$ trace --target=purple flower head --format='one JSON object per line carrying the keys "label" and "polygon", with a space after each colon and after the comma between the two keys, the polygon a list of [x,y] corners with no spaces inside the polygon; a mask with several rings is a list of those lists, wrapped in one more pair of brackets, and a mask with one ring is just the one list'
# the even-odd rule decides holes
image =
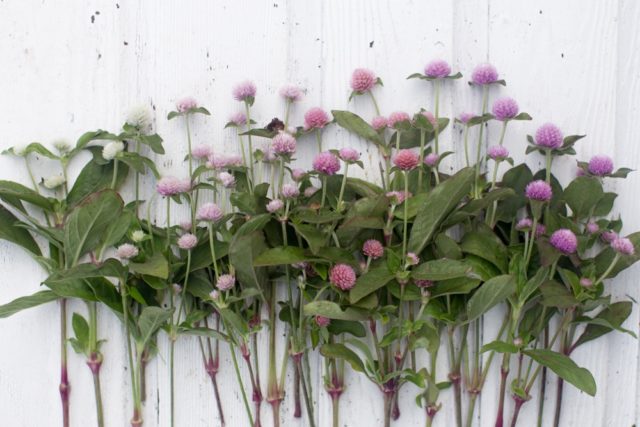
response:
{"label": "purple flower head", "polygon": [[304,179],[306,175],[306,171],[300,168],[296,168],[292,170],[291,175],[293,180],[297,182],[299,182]]}
{"label": "purple flower head", "polygon": [[384,248],[381,242],[375,239],[369,239],[363,244],[363,248],[362,250],[364,255],[373,259],[377,259],[383,256],[384,252]]}
{"label": "purple flower head", "polygon": [[289,199],[298,197],[300,193],[298,186],[294,184],[288,183],[289,184],[284,184],[282,187],[282,195],[285,199]]}
{"label": "purple flower head", "polygon": [[138,247],[128,243],[126,243],[119,246],[116,250],[116,256],[123,260],[127,260],[136,257],[139,253]]}
{"label": "purple flower head", "polygon": [[319,192],[319,188],[312,186],[308,186],[304,191],[304,196],[308,198],[312,197],[318,190]]}
{"label": "purple flower head", "polygon": [[216,222],[223,218],[223,213],[221,209],[214,203],[205,203],[198,209],[196,217],[199,221],[212,222]]}
{"label": "purple flower head", "polygon": [[233,288],[235,284],[235,278],[233,275],[229,274],[222,274],[224,275],[220,275],[216,283],[216,286],[218,290],[223,291],[227,291]]}
{"label": "purple flower head", "polygon": [[169,197],[181,193],[183,188],[183,184],[182,180],[172,176],[168,176],[160,179],[156,186],[157,192],[162,196]]}
{"label": "purple flower head", "polygon": [[424,279],[414,279],[414,282],[417,287],[422,288],[428,288],[432,286],[433,286],[434,282],[430,280]]}
{"label": "purple flower head", "polygon": [[266,208],[269,213],[274,213],[280,210],[284,207],[284,203],[282,200],[278,199],[274,199],[269,202],[266,206]]}
{"label": "purple flower head", "polygon": [[590,287],[593,285],[593,281],[591,279],[584,277],[579,280],[579,284],[583,287],[589,288]]}
{"label": "purple flower head", "polygon": [[386,197],[390,199],[391,203],[395,205],[398,205],[402,203],[408,198],[412,196],[411,192],[407,193],[403,191],[391,191],[386,193]]}
{"label": "purple flower head", "polygon": [[424,164],[430,167],[435,167],[438,163],[440,159],[439,155],[435,153],[431,153],[424,157]]}
{"label": "purple flower head", "polygon": [[384,129],[389,126],[388,119],[382,116],[377,116],[372,119],[371,126],[377,131]]}
{"label": "purple flower head", "polygon": [[546,226],[543,224],[537,224],[536,226],[535,233],[535,237],[539,237],[545,234],[546,232]]}
{"label": "purple flower head", "polygon": [[525,191],[525,195],[528,199],[537,201],[546,202],[550,201],[552,197],[552,190],[550,185],[543,180],[536,180],[531,182],[526,186]]}
{"label": "purple flower head", "polygon": [[409,115],[405,112],[399,111],[397,111],[390,114],[388,120],[388,126],[390,127],[394,127],[398,124],[402,123],[403,122],[408,122],[411,120]]}
{"label": "purple flower head", "polygon": [[193,158],[200,160],[208,158],[212,151],[210,146],[203,144],[201,144],[193,148],[192,153]]}
{"label": "purple flower head", "polygon": [[326,151],[328,152],[323,152],[316,155],[313,161],[313,166],[314,170],[322,174],[327,175],[333,175],[339,171],[340,167],[340,163],[337,157],[330,152]]}
{"label": "purple flower head", "polygon": [[563,142],[563,135],[558,127],[551,123],[546,123],[537,129],[535,136],[535,142],[538,146],[549,149],[556,149],[562,146]]}
{"label": "purple flower head", "polygon": [[495,161],[502,161],[508,158],[509,154],[509,152],[507,148],[501,145],[495,145],[488,148],[487,153],[488,157],[494,160]]}
{"label": "purple flower head", "polygon": [[330,283],[342,290],[347,291],[351,289],[355,286],[356,280],[356,276],[355,272],[352,267],[346,264],[336,264],[330,271],[329,277]]}
{"label": "purple flower head", "polygon": [[416,265],[420,262],[420,258],[413,252],[408,252],[406,256],[407,258],[407,264],[412,266]]}
{"label": "purple flower head", "polygon": [[285,85],[280,89],[279,93],[281,97],[290,102],[296,102],[302,100],[303,96],[303,91],[298,86],[292,85]]}
{"label": "purple flower head", "polygon": [[184,113],[198,107],[198,103],[197,102],[194,98],[190,97],[186,97],[176,102],[176,108],[179,113]]}
{"label": "purple flower head", "polygon": [[328,124],[329,120],[328,114],[322,109],[318,107],[315,107],[310,109],[305,113],[304,118],[304,128],[308,130],[311,129],[318,129],[322,128]]}
{"label": "purple flower head", "polygon": [[296,139],[291,135],[285,132],[279,132],[272,140],[271,147],[274,153],[279,156],[292,155],[296,150]]}
{"label": "purple flower head", "polygon": [[232,93],[234,99],[238,101],[248,101],[252,98],[255,98],[256,92],[257,91],[256,86],[252,81],[247,80],[238,84],[233,88]]}
{"label": "purple flower head", "polygon": [[469,121],[476,116],[475,114],[467,112],[464,112],[459,114],[458,119],[461,123],[466,124],[468,124]]}
{"label": "purple flower head", "polygon": [[236,181],[235,177],[232,174],[225,171],[226,172],[220,172],[219,177],[220,182],[222,183],[225,188],[231,188],[235,187]]}
{"label": "purple flower head", "polygon": [[626,238],[616,238],[611,242],[611,246],[614,251],[620,254],[627,255],[633,255],[635,251],[634,246],[630,239]]}
{"label": "purple flower head", "polygon": [[351,79],[351,87],[353,91],[361,93],[371,90],[375,85],[377,81],[377,77],[374,72],[368,69],[362,68],[358,68],[353,71]]}
{"label": "purple flower head", "polygon": [[409,171],[414,169],[418,166],[419,162],[419,157],[417,153],[409,149],[402,149],[398,151],[393,160],[395,166],[404,171]]}
{"label": "purple flower head", "polygon": [[597,176],[604,176],[608,175],[612,173],[614,168],[613,162],[611,158],[605,155],[594,155],[590,160],[588,164],[588,170],[590,174]]}
{"label": "purple flower head", "polygon": [[448,76],[451,72],[451,67],[447,62],[443,60],[438,59],[430,62],[426,65],[424,72],[425,76],[433,78],[443,78]]}
{"label": "purple flower head", "polygon": [[329,318],[322,316],[318,315],[316,316],[315,317],[315,321],[318,327],[326,327],[330,324],[331,320]]}
{"label": "purple flower head", "polygon": [[519,111],[519,107],[516,101],[512,98],[507,97],[503,97],[496,100],[493,105],[492,110],[493,114],[497,120],[504,121],[512,119],[517,115]]}
{"label": "purple flower head", "polygon": [[522,231],[527,231],[531,229],[532,225],[532,221],[530,218],[526,217],[519,220],[516,225],[516,229]]}
{"label": "purple flower head", "polygon": [[236,112],[229,117],[229,122],[230,122],[239,127],[244,126],[247,122],[246,114],[243,112]]}
{"label": "purple flower head", "polygon": [[486,63],[478,65],[473,71],[472,74],[472,82],[477,85],[484,85],[493,83],[498,80],[498,73],[496,69],[493,65]]}
{"label": "purple flower head", "polygon": [[356,150],[352,148],[346,147],[341,149],[340,148],[339,154],[340,158],[344,161],[349,163],[353,163],[357,162],[360,158],[360,153]]}
{"label": "purple flower head", "polygon": [[599,226],[597,223],[590,221],[592,222],[587,223],[585,229],[586,227],[586,231],[590,234],[594,234],[598,232],[599,230]]}
{"label": "purple flower head", "polygon": [[194,235],[190,233],[186,233],[179,238],[177,243],[180,249],[189,250],[193,248],[197,245],[198,241],[197,237]]}
{"label": "purple flower head", "polygon": [[607,243],[611,243],[620,236],[615,231],[611,230],[606,230],[608,231],[604,231],[601,235],[601,239],[605,242]]}
{"label": "purple flower head", "polygon": [[552,246],[562,253],[566,255],[570,254],[575,253],[578,243],[577,238],[571,230],[567,229],[557,229],[551,236],[549,240]]}

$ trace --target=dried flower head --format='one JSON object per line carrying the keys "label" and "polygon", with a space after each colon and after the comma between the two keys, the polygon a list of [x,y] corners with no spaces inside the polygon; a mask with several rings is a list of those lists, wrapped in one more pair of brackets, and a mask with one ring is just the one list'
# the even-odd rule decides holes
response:
{"label": "dried flower head", "polygon": [[371,126],[377,131],[379,131],[388,127],[388,119],[385,117],[381,116],[377,116],[372,119]]}
{"label": "dried flower head", "polygon": [[52,190],[56,189],[63,185],[66,181],[63,175],[54,175],[44,179],[43,184],[45,188]]}
{"label": "dried flower head", "polygon": [[601,235],[601,239],[605,242],[607,243],[611,243],[620,236],[615,231],[611,230],[606,230],[608,231],[604,231]]}
{"label": "dried flower head", "polygon": [[423,161],[425,165],[426,165],[433,168],[433,167],[437,166],[440,159],[439,155],[435,153],[430,153],[426,156],[425,156]]}
{"label": "dried flower head", "polygon": [[245,113],[240,111],[239,111],[229,116],[229,122],[238,127],[244,126],[247,122],[247,118]]}
{"label": "dried flower head", "polygon": [[121,245],[116,249],[116,256],[122,260],[127,260],[135,257],[140,253],[137,247],[129,243],[125,243]]}
{"label": "dried flower head", "polygon": [[636,252],[633,244],[630,239],[626,238],[619,238],[621,237],[615,239],[611,242],[611,246],[614,251],[620,254],[627,255],[632,255]]}
{"label": "dried flower head", "polygon": [[388,126],[391,127],[395,127],[400,124],[404,122],[410,122],[411,119],[408,113],[401,111],[398,111],[391,113],[388,118]]}
{"label": "dried flower head", "polygon": [[550,201],[552,197],[552,190],[550,185],[543,180],[536,180],[531,182],[526,186],[525,191],[525,195],[528,199],[537,201],[546,202]]}
{"label": "dried flower head", "polygon": [[199,160],[208,159],[208,158],[212,153],[212,149],[209,145],[203,144],[199,144],[201,145],[198,145],[192,149],[192,157]]}
{"label": "dried flower head", "polygon": [[594,234],[598,232],[599,230],[599,225],[596,223],[592,221],[591,221],[587,223],[585,228],[588,233],[590,234]]}
{"label": "dried flower head", "polygon": [[138,243],[143,241],[146,237],[146,234],[141,230],[136,230],[131,233],[131,238],[134,242]]}
{"label": "dried flower head", "polygon": [[459,114],[458,119],[461,123],[466,124],[468,124],[470,120],[476,116],[475,114],[467,112],[464,112]]}
{"label": "dried flower head", "polygon": [[292,179],[297,182],[299,182],[303,180],[306,176],[306,174],[307,174],[305,170],[300,168],[294,168],[291,172]]}
{"label": "dried flower head", "polygon": [[269,202],[266,206],[266,208],[269,213],[274,213],[280,210],[284,207],[284,203],[282,200],[278,199],[274,199]]}
{"label": "dried flower head", "polygon": [[291,135],[285,132],[280,132],[272,139],[271,148],[273,152],[278,156],[286,156],[295,153],[296,149],[296,139]]}
{"label": "dried flower head", "polygon": [[346,147],[343,148],[339,150],[339,155],[342,160],[349,163],[353,163],[357,162],[360,158],[360,153],[356,150],[352,148]]}
{"label": "dried flower head", "polygon": [[282,185],[282,196],[286,199],[290,199],[298,197],[300,193],[298,186],[294,184],[289,183]]}
{"label": "dried flower head", "polygon": [[148,105],[139,105],[130,109],[127,114],[126,121],[127,124],[135,127],[143,133],[145,133],[151,130],[152,122],[152,115],[151,110]]}
{"label": "dried flower head", "polygon": [[318,315],[316,316],[315,317],[315,321],[318,327],[326,327],[330,324],[331,320],[329,318],[322,316]]}
{"label": "dried flower head", "polygon": [[590,174],[597,176],[604,176],[608,175],[612,173],[614,168],[613,161],[611,158],[605,155],[594,155],[590,160],[588,164],[588,170]]}
{"label": "dried flower head", "polygon": [[417,265],[420,261],[420,259],[417,254],[416,254],[413,252],[408,252],[406,256],[407,260],[407,264],[411,266]]}
{"label": "dried flower head", "polygon": [[231,188],[235,187],[236,181],[235,177],[231,173],[225,172],[221,172],[218,177],[220,181],[225,188]]}
{"label": "dried flower head", "polygon": [[184,113],[189,112],[189,111],[198,107],[198,103],[197,102],[194,98],[190,97],[186,97],[186,98],[181,99],[176,102],[176,108],[179,113]]}
{"label": "dried flower head", "polygon": [[473,83],[477,85],[484,85],[493,83],[498,80],[498,73],[496,69],[493,65],[486,63],[478,65],[473,71],[471,78]]}
{"label": "dried flower head", "polygon": [[233,275],[229,274],[222,274],[224,275],[220,275],[216,283],[216,288],[221,291],[227,291],[233,288],[235,284],[235,278]]}
{"label": "dried flower head", "polygon": [[509,156],[509,152],[507,148],[501,145],[495,145],[488,148],[487,153],[488,157],[494,160],[495,161],[502,161],[508,158]]}
{"label": "dried flower head", "polygon": [[212,222],[216,222],[222,219],[223,213],[221,209],[214,203],[209,202],[204,204],[199,208],[197,212],[196,217],[199,221]]}
{"label": "dried flower head", "polygon": [[302,100],[303,96],[303,90],[297,86],[293,85],[286,85],[281,88],[279,92],[280,96],[289,102],[296,102]]}
{"label": "dried flower head", "polygon": [[247,80],[240,83],[235,86],[232,91],[233,98],[238,101],[242,101],[244,102],[249,101],[255,97],[257,91],[256,86],[252,81]]}
{"label": "dried flower head", "polygon": [[385,194],[387,198],[389,198],[391,203],[395,205],[398,205],[404,202],[404,200],[412,196],[411,192],[406,193],[403,191],[390,191]]}
{"label": "dried flower head", "polygon": [[104,159],[109,161],[114,159],[120,152],[124,151],[125,146],[123,142],[119,141],[111,141],[103,147],[102,156]]}
{"label": "dried flower head", "polygon": [[530,218],[526,217],[519,220],[516,225],[516,229],[522,231],[527,231],[531,229],[532,225],[532,221]]}

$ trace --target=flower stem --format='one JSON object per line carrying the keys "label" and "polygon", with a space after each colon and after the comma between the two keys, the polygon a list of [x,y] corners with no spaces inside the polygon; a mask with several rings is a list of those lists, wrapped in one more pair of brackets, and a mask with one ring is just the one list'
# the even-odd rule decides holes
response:
{"label": "flower stem", "polygon": [[[408,196],[407,198],[408,192],[408,172],[404,170],[404,188],[406,200],[403,203],[404,208],[403,229],[403,247],[402,258],[405,266],[407,262],[407,244],[408,222]],[[402,304],[402,300],[400,303]]]}
{"label": "flower stem", "polygon": [[376,112],[376,115],[379,116],[381,115],[379,107],[374,95],[372,91],[370,89],[368,92],[370,96]]}
{"label": "flower stem", "polygon": [[99,372],[100,371],[93,373],[93,377],[94,389],[96,403],[97,419],[97,423],[98,427],[104,427],[103,410],[100,381]]}
{"label": "flower stem", "polygon": [[189,119],[191,115],[187,113],[184,117],[185,117],[186,129],[187,134],[188,150],[188,162],[189,178],[191,179],[193,175],[192,154],[192,142],[190,128],[190,123]]}
{"label": "flower stem", "polygon": [[[167,233],[167,248],[169,248],[171,243],[171,224],[170,220],[171,208],[171,198],[167,197],[166,215]],[[151,233],[151,228],[150,231]]]}
{"label": "flower stem", "polygon": [[118,160],[114,158],[113,174],[111,183],[110,188],[114,190],[116,189],[117,180],[118,174]]}
{"label": "flower stem", "polygon": [[63,427],[69,427],[70,423],[69,414],[69,402],[70,386],[68,378],[67,355],[67,318],[66,299],[60,299],[60,316],[61,350],[61,376],[59,388],[62,403],[63,423]]}
{"label": "flower stem", "polygon": [[[234,345],[230,343],[230,351],[234,368],[238,382],[240,385],[242,398],[249,421],[249,425],[253,426],[254,422],[250,407],[248,401],[245,388],[238,365],[237,358]],[[228,332],[231,330],[225,324],[225,326]]]}
{"label": "flower stem", "polygon": [[434,144],[435,154],[439,154],[439,105],[440,83],[440,79],[434,80],[435,96],[435,102],[434,115],[435,119],[434,132]]}
{"label": "flower stem", "polygon": [[470,167],[470,162],[468,146],[468,136],[469,126],[465,125],[464,136],[464,147],[466,167]]}
{"label": "flower stem", "polygon": [[341,212],[342,210],[342,202],[346,185],[348,173],[349,165],[349,163],[345,163],[345,172],[343,176],[337,206],[337,212]]}
{"label": "flower stem", "polygon": [[551,184],[550,183],[552,160],[551,149],[546,149],[545,152],[546,167],[545,172],[545,180],[547,184]]}
{"label": "flower stem", "polygon": [[[479,194],[478,190],[480,175],[481,163],[482,141],[483,133],[485,124],[481,122],[477,146],[476,160],[475,171],[475,185],[474,190],[475,198],[479,198]],[[486,114],[488,101],[488,86],[484,84],[483,88],[482,109],[482,115]]]}
{"label": "flower stem", "polygon": [[212,260],[216,282],[218,282],[217,281],[219,277],[219,272],[217,262],[217,256],[216,258],[214,239],[213,224],[209,224],[208,227],[209,237],[210,253],[211,251]]}
{"label": "flower stem", "polygon": [[332,396],[332,426],[335,427],[339,427],[339,408],[340,400],[339,395],[337,396]]}
{"label": "flower stem", "polygon": [[[249,165],[248,165],[251,178],[251,182],[254,183],[255,181],[253,166],[254,162],[253,157],[253,150],[252,139],[251,134],[248,134],[249,156]],[[250,132],[251,130],[251,125],[250,108],[248,102],[245,101],[246,118],[247,124],[247,131]],[[249,191],[252,195],[253,191],[252,186],[249,187]]]}
{"label": "flower stem", "polygon": [[327,179],[326,175],[323,175],[322,180],[322,193],[321,204],[321,208],[323,208],[325,204],[326,195]]}
{"label": "flower stem", "polygon": [[418,190],[419,194],[422,190],[423,177],[424,167],[424,151],[426,132],[425,130],[420,130],[420,145],[419,160]]}
{"label": "flower stem", "polygon": [[316,131],[316,139],[318,147],[318,152],[321,153],[322,151],[322,141],[321,130],[319,127]]}

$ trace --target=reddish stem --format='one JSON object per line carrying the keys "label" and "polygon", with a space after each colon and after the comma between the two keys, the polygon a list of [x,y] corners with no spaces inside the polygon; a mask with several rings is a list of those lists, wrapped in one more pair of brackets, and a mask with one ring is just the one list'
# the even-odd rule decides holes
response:
{"label": "reddish stem", "polygon": [[513,414],[511,422],[511,427],[515,427],[517,423],[518,415],[519,417],[520,410],[523,404],[526,400],[521,398],[522,397],[514,397],[515,403],[514,411]]}
{"label": "reddish stem", "polygon": [[134,408],[133,415],[133,417],[131,421],[131,427],[141,427],[143,424],[143,422],[140,411],[136,408]]}
{"label": "reddish stem", "polygon": [[501,370],[501,380],[500,387],[499,404],[496,419],[495,427],[503,427],[503,423],[504,404],[505,398],[507,377],[510,370],[503,368]]}
{"label": "reddish stem", "polygon": [[217,375],[219,368],[219,360],[217,356],[215,358],[210,355],[205,365],[205,368],[207,373],[211,379],[214,390],[215,398],[218,411],[220,419],[220,423],[221,427],[225,427],[225,420],[220,397],[219,389],[217,381]]}
{"label": "reddish stem", "polygon": [[68,380],[68,376],[66,362],[61,367],[61,377],[59,386],[59,390],[61,398],[62,405],[63,419],[63,427],[69,427],[69,405],[70,385]]}

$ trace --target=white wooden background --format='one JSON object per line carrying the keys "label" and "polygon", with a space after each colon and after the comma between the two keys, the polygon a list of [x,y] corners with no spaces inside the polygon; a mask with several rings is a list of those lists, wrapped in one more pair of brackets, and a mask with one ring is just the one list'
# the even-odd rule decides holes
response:
{"label": "white wooden background", "polygon": [[[254,112],[260,124],[283,112],[277,89],[287,81],[307,88],[306,99],[292,113],[297,124],[309,106],[354,110],[369,119],[374,112],[366,99],[348,103],[350,71],[359,66],[375,69],[386,85],[376,93],[384,114],[397,110],[412,112],[423,106],[431,110],[431,87],[424,82],[404,79],[434,57],[442,57],[468,77],[475,64],[490,60],[508,82],[507,88],[492,89],[492,96],[511,95],[534,117],[533,122],[509,125],[506,146],[522,160],[526,134],[545,121],[554,121],[567,133],[585,133],[589,136],[576,147],[582,160],[599,153],[609,153],[619,165],[640,169],[638,139],[640,132],[640,29],[640,3],[630,0],[543,0],[523,2],[510,0],[404,1],[363,0],[343,1],[229,0],[221,1],[106,1],[0,0],[0,148],[36,141],[48,143],[61,136],[73,140],[83,131],[98,128],[117,130],[130,106],[142,103],[155,107],[157,131],[165,138],[168,155],[158,163],[163,171],[181,175],[186,146],[182,124],[165,120],[176,99],[192,94],[214,114],[197,120],[194,140],[233,150],[233,133],[222,129],[229,115],[240,106],[230,96],[232,84],[249,77],[259,86]],[[0,321],[0,426],[31,427],[59,425],[60,407],[58,392],[58,310],[54,303]],[[567,385],[562,426],[629,427],[640,421],[638,384],[638,342],[625,335],[613,334],[575,352],[578,363],[592,370],[599,389],[594,399]],[[211,384],[204,372],[195,340],[181,339],[177,353],[177,426],[218,426]],[[102,376],[107,426],[127,426],[132,411],[121,327],[109,312],[101,313],[100,334],[107,338]],[[37,290],[43,275],[25,254],[5,243],[0,243],[0,303]],[[381,394],[361,377],[348,373],[348,388],[342,399],[341,417],[343,426],[373,426],[381,424]],[[146,426],[168,426],[167,346],[162,338],[160,355],[149,365],[148,397],[144,415]],[[72,426],[95,426],[92,383],[83,359],[70,351]],[[607,183],[621,193],[616,205],[628,232],[640,229],[639,173],[626,180]],[[220,376],[228,426],[246,426],[246,420],[225,349]],[[478,110],[480,99],[464,78],[444,89],[444,114]],[[493,375],[482,393],[476,425],[493,426],[498,375]],[[401,426],[424,425],[424,412],[412,402],[417,390],[408,386],[403,389]],[[608,284],[614,296],[640,298],[635,267]],[[314,366],[319,426],[330,426],[330,405]],[[17,159],[0,157],[0,178],[29,182]],[[367,153],[370,148],[338,129],[329,130],[324,144],[336,147],[352,145]],[[436,426],[454,426],[450,390],[442,394],[443,410],[436,416]],[[556,162],[555,171],[565,182],[576,172],[572,158]],[[308,166],[316,144],[311,140],[299,143],[299,161]],[[534,426],[536,400],[525,405],[520,426]],[[283,412],[284,426],[305,425],[291,417],[291,399],[286,399]],[[493,339],[499,312],[487,316],[485,335]],[[459,150],[461,134],[448,128],[443,138]],[[550,423],[554,391],[549,392],[545,424]],[[625,327],[637,329],[639,310],[635,310]],[[49,164],[36,172],[37,178],[55,170]],[[460,167],[463,156],[457,155],[447,167]],[[263,405],[265,425],[270,425],[270,409]],[[540,159],[533,154],[526,161],[539,168]],[[495,127],[490,125],[489,140],[496,141]],[[84,311],[82,303],[72,303],[71,310]],[[440,359],[444,379],[446,353]],[[555,390],[555,378],[551,374],[549,390]]]}

